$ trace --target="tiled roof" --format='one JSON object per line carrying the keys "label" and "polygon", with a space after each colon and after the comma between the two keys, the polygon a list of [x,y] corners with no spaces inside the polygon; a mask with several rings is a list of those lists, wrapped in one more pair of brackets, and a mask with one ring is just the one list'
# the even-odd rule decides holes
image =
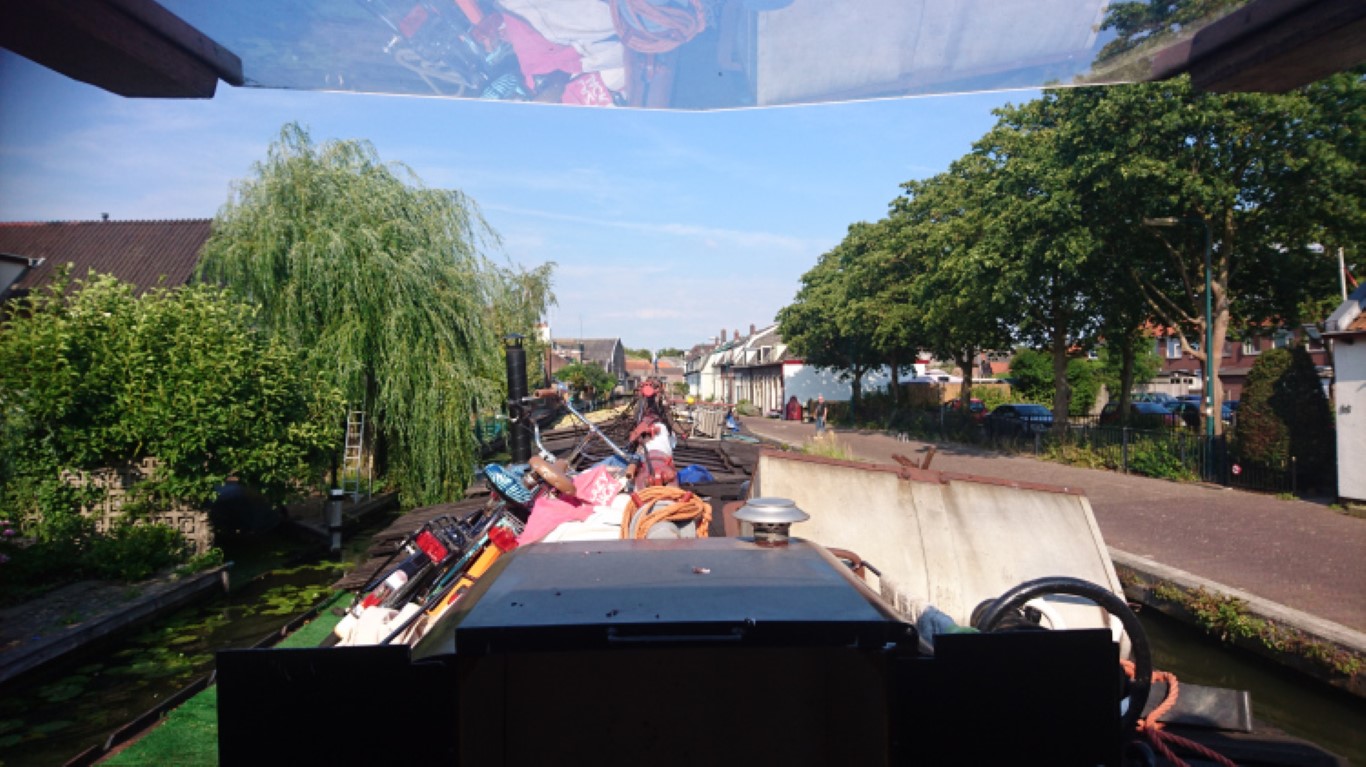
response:
{"label": "tiled roof", "polygon": [[585,358],[589,360],[609,360],[614,353],[619,340],[614,338],[604,339],[584,338],[580,339],[568,338],[555,338],[552,343],[556,349],[564,350],[575,353],[582,345]]}
{"label": "tiled roof", "polygon": [[211,219],[191,219],[168,221],[85,221],[0,223],[0,252],[46,260],[43,264],[31,270],[13,286],[17,290],[31,290],[49,283],[61,265],[72,263],[72,278],[84,278],[90,270],[113,275],[136,286],[139,294],[159,284],[163,277],[165,286],[184,285],[189,281],[211,230]]}

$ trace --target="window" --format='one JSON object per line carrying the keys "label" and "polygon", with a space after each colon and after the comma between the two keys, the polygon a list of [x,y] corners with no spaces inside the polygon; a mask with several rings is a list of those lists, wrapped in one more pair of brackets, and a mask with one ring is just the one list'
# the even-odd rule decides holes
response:
{"label": "window", "polygon": [[1249,337],[1242,340],[1242,354],[1245,356],[1254,356],[1259,354],[1257,339]]}
{"label": "window", "polygon": [[1173,337],[1167,339],[1167,348],[1166,357],[1169,359],[1179,359],[1182,355],[1180,340],[1177,338]]}
{"label": "window", "polygon": [[1290,346],[1291,338],[1291,334],[1286,331],[1278,331],[1273,337],[1273,347],[1278,349],[1287,348]]}

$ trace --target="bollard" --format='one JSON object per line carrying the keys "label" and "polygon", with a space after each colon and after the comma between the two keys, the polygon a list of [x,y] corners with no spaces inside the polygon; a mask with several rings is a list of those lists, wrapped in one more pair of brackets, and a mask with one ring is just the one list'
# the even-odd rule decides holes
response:
{"label": "bollard", "polygon": [[329,497],[324,510],[324,521],[328,529],[331,555],[336,556],[340,555],[342,546],[342,514],[343,504],[346,493],[343,488],[332,488],[329,493]]}

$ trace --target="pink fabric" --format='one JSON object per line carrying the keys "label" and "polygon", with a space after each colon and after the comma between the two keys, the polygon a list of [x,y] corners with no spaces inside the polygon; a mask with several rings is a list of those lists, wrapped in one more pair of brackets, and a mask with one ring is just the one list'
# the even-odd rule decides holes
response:
{"label": "pink fabric", "polygon": [[561,99],[561,103],[595,106],[610,106],[614,104],[612,92],[606,85],[598,72],[591,72],[574,77],[566,86]]}
{"label": "pink fabric", "polygon": [[538,542],[562,523],[570,521],[583,521],[593,512],[593,506],[582,502],[572,496],[558,497],[547,494],[537,498],[523,531],[517,538],[518,545],[522,546]]}
{"label": "pink fabric", "polygon": [[573,75],[582,72],[582,63],[579,53],[572,47],[550,42],[525,21],[511,13],[504,13],[503,20],[502,37],[511,45],[520,65],[526,85],[530,90],[535,88],[534,76],[560,71]]}
{"label": "pink fabric", "polygon": [[536,500],[523,532],[517,539],[518,546],[540,541],[563,522],[582,521],[592,514],[594,505],[609,505],[620,492],[622,484],[606,466],[598,466],[571,478],[576,488],[576,496],[561,496],[543,495]]}
{"label": "pink fabric", "polygon": [[573,477],[577,497],[584,502],[591,505],[609,505],[621,491],[623,484],[606,466],[600,465]]}

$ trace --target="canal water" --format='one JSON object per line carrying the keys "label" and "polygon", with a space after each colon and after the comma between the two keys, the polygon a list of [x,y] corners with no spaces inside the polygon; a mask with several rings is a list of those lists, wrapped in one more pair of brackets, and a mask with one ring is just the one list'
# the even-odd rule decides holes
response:
{"label": "canal water", "polygon": [[[270,570],[241,589],[202,606],[188,608],[100,650],[98,655],[66,663],[6,689],[0,701],[0,767],[48,767],[62,764],[107,739],[110,734],[210,672],[216,648],[251,646],[328,597],[344,566],[337,562],[318,559]],[[1140,615],[1153,648],[1156,668],[1175,673],[1182,682],[1251,691],[1254,718],[1290,735],[1308,740],[1361,766],[1366,767],[1366,702],[1295,674],[1248,654],[1227,649],[1203,634],[1151,610]],[[282,550],[267,553],[280,561]]]}
{"label": "canal water", "polygon": [[[189,607],[110,643],[7,685],[0,695],[0,767],[47,767],[64,764],[92,747],[102,745],[111,734],[211,672],[216,649],[252,646],[322,601],[333,592],[330,587],[343,573],[343,563],[322,558],[316,545],[307,548],[286,539],[266,538],[249,542],[232,551],[232,582],[245,585],[202,605]],[[277,564],[285,561],[297,562],[286,567]]]}
{"label": "canal water", "polygon": [[1255,720],[1307,741],[1346,759],[1353,765],[1366,767],[1366,701],[1294,672],[1247,652],[1223,646],[1213,637],[1152,610],[1140,612],[1140,618],[1153,649],[1155,668],[1175,674],[1179,682],[1249,691]]}

